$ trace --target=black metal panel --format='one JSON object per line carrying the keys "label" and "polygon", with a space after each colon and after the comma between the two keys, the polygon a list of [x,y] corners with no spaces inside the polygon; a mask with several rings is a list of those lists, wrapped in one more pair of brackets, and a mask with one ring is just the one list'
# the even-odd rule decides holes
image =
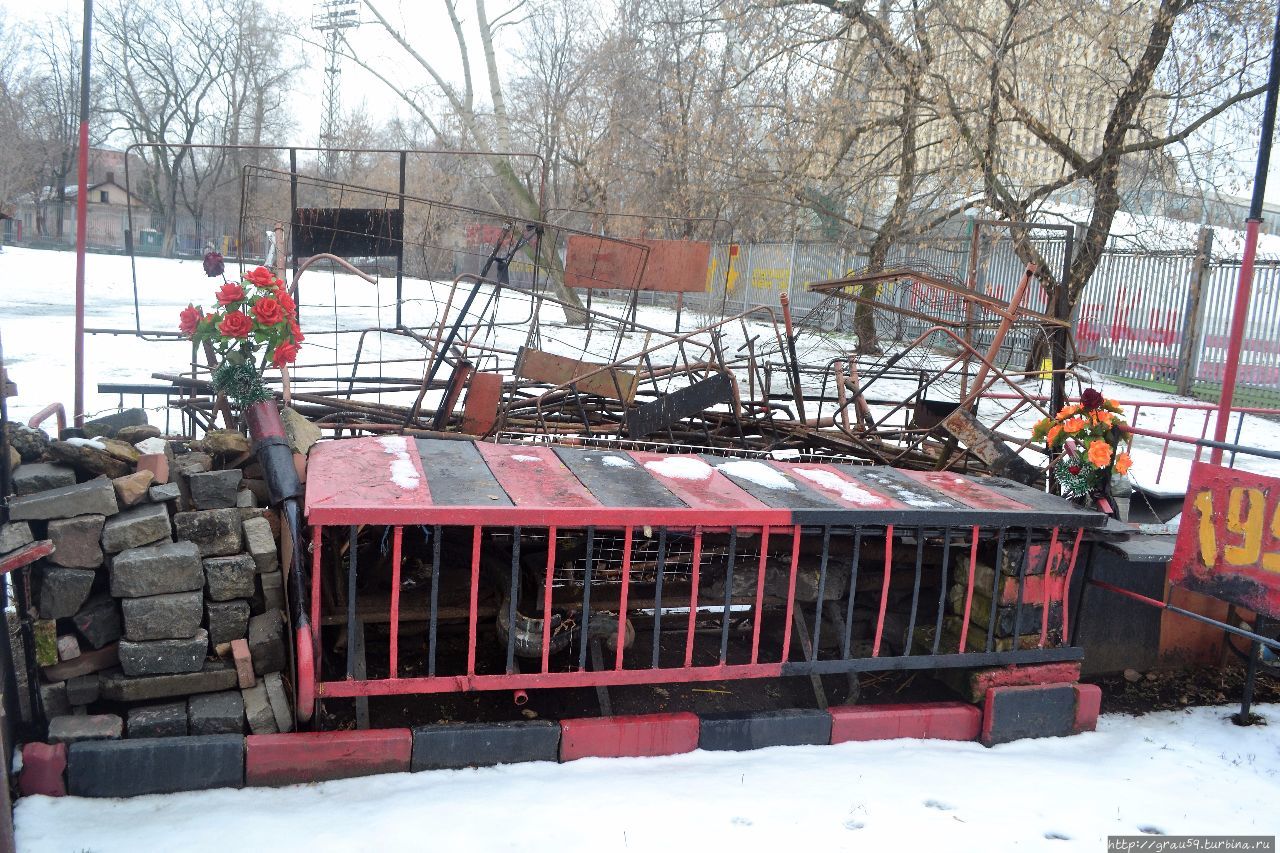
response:
{"label": "black metal panel", "polygon": [[403,246],[403,212],[399,210],[350,208],[300,208],[295,211],[295,228],[292,236],[294,257],[307,257],[322,253],[329,253],[347,258],[358,257],[400,257]]}
{"label": "black metal panel", "polygon": [[[554,451],[559,458],[602,505],[613,507],[639,507],[686,508],[686,504],[673,494],[654,477],[627,455],[616,451],[555,447]],[[620,463],[606,464],[605,458],[617,458]]]}
{"label": "black metal panel", "polygon": [[920,670],[1036,664],[1080,660],[1085,656],[1082,647],[1069,647],[997,652],[973,652],[958,654],[926,655],[822,660],[811,662],[789,662],[782,664],[781,672],[783,676],[898,670]]}
{"label": "black metal panel", "polygon": [[733,401],[732,382],[728,374],[720,373],[659,397],[655,400],[626,413],[625,419],[627,434],[629,438],[641,438],[662,430],[681,420],[698,414],[715,405]]}
{"label": "black metal panel", "polygon": [[[745,460],[763,465],[787,480],[795,488],[791,489],[773,488],[733,473],[724,467],[725,463],[737,460],[702,454],[701,459],[759,501],[772,508],[792,509],[839,510],[845,523],[849,523],[853,512],[804,483],[762,460]],[[860,514],[857,523],[862,523]]]}
{"label": "black metal panel", "polygon": [[418,438],[416,443],[433,504],[447,506],[513,506],[512,502],[497,480],[472,442],[440,439],[428,439]]}
{"label": "black metal panel", "polygon": [[1060,497],[1000,477],[990,477],[976,480],[981,485],[1028,506],[1032,509],[1053,514],[1055,525],[1090,528],[1102,527],[1106,524],[1107,516],[1095,510],[1090,510],[1070,502]]}

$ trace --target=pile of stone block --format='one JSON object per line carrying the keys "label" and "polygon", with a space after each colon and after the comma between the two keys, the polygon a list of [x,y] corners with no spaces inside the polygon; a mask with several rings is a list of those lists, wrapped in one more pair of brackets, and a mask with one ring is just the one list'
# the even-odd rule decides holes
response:
{"label": "pile of stone block", "polygon": [[291,730],[293,717],[283,676],[287,658],[278,517],[266,504],[267,489],[243,435],[219,430],[199,442],[164,439],[153,426],[130,424],[93,439],[28,440],[14,473],[9,523],[0,526],[0,555],[48,539],[54,550],[31,568],[31,607],[42,702],[51,743],[126,737],[284,732]]}

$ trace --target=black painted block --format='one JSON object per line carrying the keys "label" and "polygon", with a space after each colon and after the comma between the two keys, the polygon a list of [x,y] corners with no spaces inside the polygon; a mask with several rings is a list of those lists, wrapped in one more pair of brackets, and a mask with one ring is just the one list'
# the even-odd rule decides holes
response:
{"label": "black painted block", "polygon": [[560,726],[555,722],[538,720],[502,723],[454,724],[429,725],[413,729],[413,742],[410,771],[482,766],[533,761],[559,761]]}
{"label": "black painted block", "polygon": [[989,688],[986,695],[981,740],[987,747],[1025,738],[1068,736],[1074,733],[1076,698],[1075,686],[1070,684],[1053,685],[1011,686]]}
{"label": "black painted block", "polygon": [[740,751],[775,746],[829,744],[831,731],[831,717],[826,711],[813,709],[791,709],[787,710],[741,714],[713,714],[701,716],[699,743],[700,749]]}
{"label": "black painted block", "polygon": [[71,745],[68,758],[68,793],[74,796],[95,797],[121,797],[227,787],[244,787],[244,738],[237,735],[209,735],[186,737],[144,738],[133,740],[84,742]]}

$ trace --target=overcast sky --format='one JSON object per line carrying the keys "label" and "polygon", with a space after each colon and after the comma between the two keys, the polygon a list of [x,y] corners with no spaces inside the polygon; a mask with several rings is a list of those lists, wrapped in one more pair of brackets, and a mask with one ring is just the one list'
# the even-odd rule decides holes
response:
{"label": "overcast sky", "polygon": [[[461,81],[461,61],[448,17],[440,0],[382,0],[374,4],[451,81]],[[282,143],[311,146],[317,145],[323,110],[321,95],[325,86],[323,51],[314,45],[305,48],[308,65],[301,73],[299,92],[316,93],[316,97],[296,97],[291,110],[295,131]],[[341,104],[344,111],[363,104],[371,121],[381,123],[399,115],[410,116],[386,86],[351,61],[343,62]],[[364,25],[346,33],[355,50],[382,68],[407,67],[404,55],[389,39],[363,4],[358,4]],[[11,21],[37,21],[49,16],[68,12],[78,27],[84,3],[73,0],[0,0],[0,7]],[[300,34],[314,42],[323,42],[323,34],[309,27],[314,4],[305,0],[264,0],[287,14],[300,17]],[[1280,150],[1270,167],[1266,197],[1268,202],[1280,204]],[[509,64],[511,51],[517,45],[514,28],[505,28],[498,48],[499,63]],[[477,90],[483,96],[483,61],[476,36],[470,39],[476,45],[471,58]],[[1252,149],[1235,167],[1239,175],[1252,176],[1254,159]],[[492,21],[512,4],[507,0],[489,0],[489,16]],[[461,8],[470,32],[474,10],[472,4],[464,3]],[[1240,178],[1239,195],[1246,196],[1251,191],[1249,178]],[[425,76],[414,66],[406,69],[416,79]]]}

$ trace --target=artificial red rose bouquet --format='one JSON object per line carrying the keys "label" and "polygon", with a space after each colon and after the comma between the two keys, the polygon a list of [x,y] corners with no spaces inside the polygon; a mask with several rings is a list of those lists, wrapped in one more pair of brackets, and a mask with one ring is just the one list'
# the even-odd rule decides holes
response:
{"label": "artificial red rose bouquet", "polygon": [[1032,440],[1043,440],[1050,451],[1061,451],[1054,464],[1055,477],[1068,495],[1078,497],[1104,494],[1113,468],[1118,475],[1126,475],[1132,464],[1129,454],[1118,450],[1120,443],[1132,441],[1120,406],[1090,387],[1082,393],[1079,402],[1067,405],[1053,417],[1043,419],[1033,427]]}
{"label": "artificial red rose bouquet", "polygon": [[206,314],[201,306],[190,305],[180,313],[179,330],[196,343],[207,341],[218,351],[222,360],[212,374],[213,386],[243,408],[273,398],[261,379],[268,362],[278,368],[283,368],[294,361],[304,337],[296,319],[296,307],[283,282],[264,266],[250,271],[240,282],[225,281],[216,293],[217,308]]}

